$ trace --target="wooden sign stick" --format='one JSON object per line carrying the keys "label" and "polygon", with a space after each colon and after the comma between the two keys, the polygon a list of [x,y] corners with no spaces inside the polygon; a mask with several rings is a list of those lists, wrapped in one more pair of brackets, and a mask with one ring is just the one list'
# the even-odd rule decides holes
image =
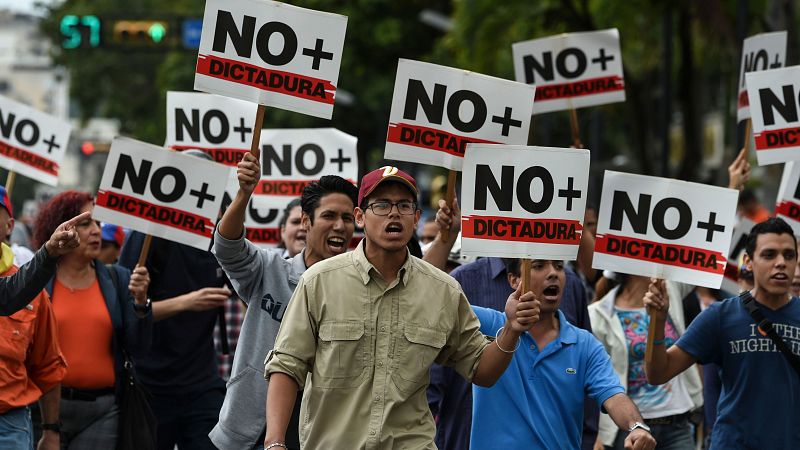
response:
{"label": "wooden sign stick", "polygon": [[144,267],[148,256],[152,240],[152,235],[147,234],[144,239],[143,245],[138,259],[137,265]]}
{"label": "wooden sign stick", "polygon": [[[454,202],[455,196],[455,187],[457,172],[451,169],[448,174],[447,189],[445,197],[445,201],[448,206],[452,210]],[[446,230],[441,230],[441,235],[442,239],[445,243],[449,241],[449,229],[444,229]]]}
{"label": "wooden sign stick", "polygon": [[573,146],[576,148],[583,148],[583,145],[581,141],[580,136],[579,124],[577,115],[576,111],[573,107],[570,111],[570,121],[572,134]]}
{"label": "wooden sign stick", "polygon": [[752,129],[752,120],[748,118],[746,122],[746,124],[744,136],[744,142],[745,154],[748,155],[750,150],[750,144],[751,138],[750,140]]}
{"label": "wooden sign stick", "polygon": [[11,196],[12,191],[16,176],[16,173],[13,171],[9,171],[7,177],[6,183],[5,184],[5,188],[9,196]]}
{"label": "wooden sign stick", "polygon": [[260,158],[260,137],[264,119],[265,109],[264,105],[259,104],[257,111],[256,120],[253,129],[252,139],[250,153],[254,155],[256,158]]}
{"label": "wooden sign stick", "polygon": [[525,258],[520,260],[520,271],[522,287],[522,293],[524,294],[530,290],[530,281],[531,259]]}

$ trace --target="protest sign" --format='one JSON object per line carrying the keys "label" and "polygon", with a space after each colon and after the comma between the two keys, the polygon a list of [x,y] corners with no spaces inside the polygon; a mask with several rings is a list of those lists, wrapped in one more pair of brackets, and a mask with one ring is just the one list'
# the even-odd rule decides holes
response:
{"label": "protest sign", "polygon": [[195,89],[323,118],[331,119],[338,79],[347,21],[345,16],[321,12],[266,0],[207,0],[204,16],[195,77]]}
{"label": "protest sign", "polygon": [[607,269],[617,272],[672,280],[716,289],[720,287],[725,269],[735,219],[738,190],[662,178],[605,171],[593,263],[594,269]]}
{"label": "protest sign", "polygon": [[537,259],[572,260],[576,258],[581,237],[588,182],[590,158],[588,150],[525,146],[469,144],[464,159],[462,179],[462,254],[467,255]]}
{"label": "protest sign", "polygon": [[787,37],[787,31],[763,33],[745,39],[743,45],[737,99],[737,122],[750,118],[749,101],[746,85],[745,74],[749,72],[762,71],[784,67],[786,59]]}
{"label": "protest sign", "polygon": [[[278,197],[270,199],[264,196],[254,196],[250,198],[246,209],[244,222],[245,230],[245,237],[254,244],[263,248],[275,248],[281,241],[279,222],[286,206],[294,197]],[[232,177],[229,181],[224,194],[222,204],[222,211],[225,211],[237,194],[239,187],[237,177]]]}
{"label": "protest sign", "polygon": [[163,148],[127,138],[115,138],[112,143],[98,193],[93,215],[94,219],[112,223],[150,235],[185,244],[203,250],[208,250],[226,186],[233,175],[231,168],[203,159],[167,150]]}
{"label": "protest sign", "polygon": [[728,262],[726,266],[721,289],[731,294],[737,294],[740,290],[738,283],[740,266],[743,264],[743,256],[745,253],[747,240],[750,232],[755,223],[743,217],[734,227],[731,242],[730,250],[728,254]]}
{"label": "protest sign", "polygon": [[391,108],[385,153],[385,158],[440,166],[457,171],[461,170],[464,152],[468,143],[484,143],[523,144],[527,142],[535,90],[532,86],[452,68],[422,62],[400,59],[397,72]]}
{"label": "protest sign", "polygon": [[166,147],[175,150],[197,149],[205,152],[216,162],[235,167],[250,148],[256,114],[256,104],[226,97],[201,93],[168,91],[167,96],[167,132]]}
{"label": "protest sign", "polygon": [[66,150],[72,128],[69,123],[0,95],[0,166],[12,172],[16,172],[43,183],[53,186],[57,184],[60,165]]}
{"label": "protest sign", "polygon": [[278,196],[274,201],[266,200],[269,204],[279,207],[295,197],[301,196],[303,188],[324,175],[339,175],[355,184],[358,176],[357,138],[333,128],[321,128],[319,129],[264,129],[261,136],[261,161],[262,177],[254,192],[254,196]]}
{"label": "protest sign", "polygon": [[798,115],[798,100],[800,96],[800,66],[790,67],[759,72],[753,72],[745,74],[750,106],[750,110],[758,164],[765,165],[800,159],[800,119]]}
{"label": "protest sign", "polygon": [[795,162],[786,162],[784,169],[778,192],[775,211],[775,215],[785,220],[793,228],[795,236],[800,236],[800,164]]}
{"label": "protest sign", "polygon": [[536,86],[536,100],[533,106],[533,113],[537,114],[554,111],[565,110],[625,101],[625,88],[618,29],[565,34],[515,43],[512,48],[515,76],[517,81]]}

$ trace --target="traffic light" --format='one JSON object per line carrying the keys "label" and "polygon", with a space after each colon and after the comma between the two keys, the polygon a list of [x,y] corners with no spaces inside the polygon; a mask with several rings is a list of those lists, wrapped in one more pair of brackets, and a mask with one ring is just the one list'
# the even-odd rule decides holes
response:
{"label": "traffic light", "polygon": [[112,34],[112,40],[114,44],[128,46],[157,47],[167,45],[171,39],[169,22],[160,20],[119,20],[113,23]]}

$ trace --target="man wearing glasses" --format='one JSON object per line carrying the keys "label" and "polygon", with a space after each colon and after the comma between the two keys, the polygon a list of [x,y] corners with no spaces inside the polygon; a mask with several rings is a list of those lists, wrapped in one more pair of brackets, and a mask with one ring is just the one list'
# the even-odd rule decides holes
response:
{"label": "man wearing glasses", "polygon": [[520,336],[538,320],[540,302],[530,293],[515,292],[507,299],[505,324],[493,344],[480,333],[480,325],[458,284],[443,272],[410,255],[406,247],[419,219],[416,182],[411,176],[393,167],[385,167],[369,173],[362,179],[355,216],[357,224],[364,228],[365,238],[355,251],[319,262],[303,274],[286,311],[273,351],[268,356],[265,371],[269,380],[265,449],[285,448],[284,439],[297,389],[304,388],[299,432],[301,445],[305,450],[332,449],[434,448],[435,427],[426,399],[429,369],[434,362],[450,366],[477,385],[491,386],[507,367]]}

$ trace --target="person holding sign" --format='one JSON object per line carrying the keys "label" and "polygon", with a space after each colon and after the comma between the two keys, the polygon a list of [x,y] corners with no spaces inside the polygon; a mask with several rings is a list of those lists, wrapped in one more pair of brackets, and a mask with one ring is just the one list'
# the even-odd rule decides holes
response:
{"label": "person holding sign", "polygon": [[[145,356],[150,351],[153,319],[147,293],[149,274],[145,267],[136,267],[132,272],[120,266],[107,266],[98,260],[101,246],[101,227],[90,216],[84,215],[82,220],[74,224],[81,241],[77,249],[60,260],[55,275],[45,287],[52,301],[53,311],[58,327],[58,341],[68,365],[60,391],[60,416],[53,421],[46,419],[42,429],[61,432],[62,449],[92,448],[115,448],[117,441],[121,398],[124,384],[123,367],[126,353],[135,358]],[[42,207],[36,221],[33,240],[41,242],[53,233],[59,223],[79,213],[91,213],[94,207],[91,194],[75,191],[66,191],[57,195]],[[46,401],[53,401],[58,405],[59,391],[45,394]]]}
{"label": "person holding sign", "polygon": [[417,201],[418,192],[415,179],[394,167],[383,167],[365,175],[360,185],[358,206],[355,211],[357,225],[364,227],[365,238],[355,251],[325,260],[308,269],[300,279],[288,307],[273,351],[268,355],[265,370],[269,377],[265,448],[287,448],[284,439],[297,389],[305,387],[301,415],[308,418],[299,430],[304,449],[385,448],[434,448],[435,426],[429,411],[425,394],[430,366],[435,362],[454,366],[462,376],[484,386],[491,386],[507,367],[520,336],[538,320],[539,306],[532,293],[515,292],[508,298],[506,322],[492,344],[479,331],[479,324],[463,293],[452,278],[409,254],[407,246],[420,217]]}
{"label": "person holding sign", "polygon": [[[232,450],[260,448],[263,441],[266,419],[264,411],[267,394],[267,386],[259,369],[263,364],[264,356],[272,349],[291,297],[300,277],[306,269],[322,261],[346,251],[355,229],[353,213],[358,189],[339,175],[325,176],[305,187],[297,207],[303,211],[300,216],[306,248],[287,260],[281,250],[259,248],[244,237],[246,208],[262,173],[259,159],[248,152],[238,166],[239,190],[218,225],[213,251],[220,265],[229,277],[239,297],[249,305],[246,311],[234,360],[232,379],[217,423],[209,437],[220,450]],[[299,408],[298,404],[292,416],[291,426],[287,431],[285,445],[291,449],[300,449],[298,434]],[[288,244],[286,250],[291,251],[292,244]],[[293,214],[288,214],[290,222]]]}
{"label": "person holding sign", "polygon": [[[654,449],[656,442],[633,402],[627,396],[602,345],[587,331],[570,324],[558,309],[564,291],[566,278],[564,262],[559,260],[532,260],[530,272],[530,285],[535,297],[541,301],[541,319],[522,336],[509,368],[491,388],[473,387],[474,408],[470,449],[479,450],[537,448],[580,448],[581,444],[584,403],[584,393],[604,408],[619,427],[631,431],[625,441],[625,448],[640,449]],[[481,323],[481,332],[489,336],[497,333],[504,321],[503,313],[492,309],[472,306]],[[519,259],[509,259],[506,265],[509,285],[518,290],[521,283],[521,271]],[[524,413],[508,415],[509,411],[524,411]]]}
{"label": "person holding sign", "polygon": [[668,349],[663,345],[666,319],[672,302],[671,295],[660,281],[651,283],[644,299],[644,304],[655,311],[656,328],[652,360],[645,365],[648,382],[652,384],[666,383],[698,362],[702,364],[712,362],[721,365],[722,391],[718,406],[718,417],[712,435],[711,448],[728,449],[785,449],[800,448],[800,417],[797,413],[797,406],[800,402],[800,362],[797,355],[800,348],[800,299],[789,295],[797,260],[797,244],[791,227],[780,218],[773,218],[753,226],[746,245],[745,263],[754,273],[754,288],[740,295],[713,304],[696,318],[676,344]]}
{"label": "person holding sign", "polygon": [[[653,386],[648,384],[643,370],[649,318],[642,300],[648,288],[649,278],[645,277],[618,273],[616,277],[620,280],[620,284],[607,293],[598,301],[588,306],[594,335],[602,344],[610,356],[615,371],[626,390],[628,396],[634,401],[659,444],[660,448],[688,450],[694,449],[693,429],[689,421],[690,412],[703,405],[702,386],[699,373],[694,370],[685,372],[665,386]],[[673,304],[668,318],[664,345],[670,347],[684,332],[685,328],[682,299],[691,292],[692,286],[680,283],[667,282]],[[620,450],[624,448],[627,433],[605,415],[601,415],[598,440],[606,447]]]}

